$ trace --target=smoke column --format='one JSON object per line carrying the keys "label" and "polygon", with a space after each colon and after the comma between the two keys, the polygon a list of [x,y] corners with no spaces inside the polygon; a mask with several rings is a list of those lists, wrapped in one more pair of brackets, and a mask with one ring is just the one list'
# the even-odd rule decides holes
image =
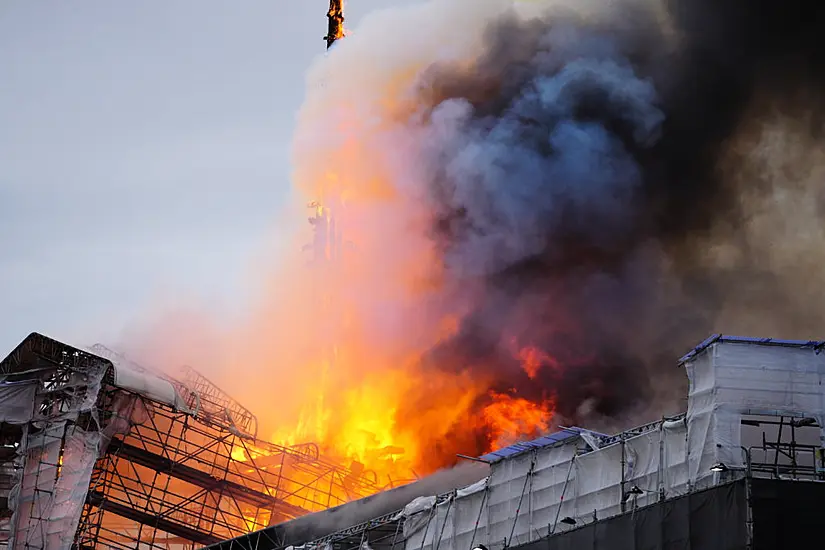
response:
{"label": "smoke column", "polygon": [[[341,262],[323,284],[332,298],[321,311],[307,310],[318,281],[298,253],[285,255],[247,324],[226,337],[224,371],[250,373],[233,390],[258,410],[280,390],[279,405],[263,415],[282,440],[314,438],[373,466],[380,460],[406,461],[421,474],[452,463],[456,453],[478,454],[562,422],[608,430],[682,408],[685,381],[674,360],[711,332],[802,338],[822,337],[825,304],[817,287],[825,274],[822,174],[822,18],[800,2],[672,0],[536,2],[516,8],[507,1],[437,0],[374,14],[312,67],[294,141],[293,178],[297,199],[331,204],[347,241]],[[335,369],[318,357],[320,341],[337,341]]]}

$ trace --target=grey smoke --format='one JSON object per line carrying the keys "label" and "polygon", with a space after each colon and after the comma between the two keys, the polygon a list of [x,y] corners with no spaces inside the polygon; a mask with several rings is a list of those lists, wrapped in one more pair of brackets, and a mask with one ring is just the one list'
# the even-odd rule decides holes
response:
{"label": "grey smoke", "polygon": [[[810,286],[822,270],[825,246],[808,236],[823,235],[822,184],[799,174],[818,157],[798,155],[802,148],[822,146],[824,117],[816,97],[824,89],[821,17],[798,19],[777,2],[760,1],[761,12],[739,2],[716,4],[695,0],[666,2],[667,17],[651,9],[655,1],[604,5],[600,18],[581,17],[557,8],[530,21],[504,16],[490,22],[482,49],[471,65],[436,61],[420,79],[418,123],[431,130],[423,158],[432,213],[431,237],[454,291],[441,297],[447,310],[470,304],[456,336],[435,346],[422,361],[425,368],[472,372],[498,381],[494,388],[539,402],[554,396],[557,413],[569,423],[617,426],[644,413],[678,412],[686,381],[673,362],[711,332],[755,332],[761,335],[810,338],[823,328],[822,298],[792,283],[803,280]],[[563,366],[543,365],[536,380],[521,372],[511,343],[539,347]],[[452,433],[464,446],[475,440],[480,453],[489,442],[482,430],[470,436],[458,422]],[[754,135],[761,136],[756,149],[741,150]],[[777,141],[765,149],[768,123]],[[791,163],[779,160],[793,151]]]}
{"label": "grey smoke", "polygon": [[282,524],[277,528],[279,536],[284,537],[288,544],[302,543],[314,540],[348,527],[403,509],[409,502],[419,497],[443,494],[458,488],[470,485],[482,479],[489,474],[490,469],[488,465],[477,462],[464,462],[452,468],[439,471],[416,482],[363,498],[359,500],[306,516]]}
{"label": "grey smoke", "polygon": [[[445,263],[455,277],[489,275],[552,247],[554,225],[569,223],[563,219],[567,211],[581,212],[584,217],[574,222],[578,233],[601,246],[610,246],[610,236],[629,226],[633,194],[641,182],[640,169],[620,137],[597,119],[583,119],[580,112],[587,102],[598,102],[601,110],[617,113],[618,123],[626,124],[635,147],[650,147],[658,139],[664,115],[657,104],[657,93],[651,80],[639,75],[611,38],[560,22],[537,40],[535,53],[523,64],[529,75],[499,113],[487,114],[464,98],[447,99],[434,107],[429,117],[431,148],[437,160],[431,178],[440,182],[436,209],[463,210],[461,244],[446,252]],[[436,70],[433,78],[444,76]]]}

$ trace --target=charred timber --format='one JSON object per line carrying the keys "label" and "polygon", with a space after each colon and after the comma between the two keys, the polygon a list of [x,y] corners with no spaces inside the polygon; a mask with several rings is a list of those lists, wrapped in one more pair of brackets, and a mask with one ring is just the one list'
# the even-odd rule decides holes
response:
{"label": "charred timber", "polygon": [[334,42],[343,37],[344,34],[343,29],[344,20],[343,11],[343,0],[330,0],[330,7],[327,15],[328,19],[328,32],[324,39],[327,43],[327,50],[332,46]]}

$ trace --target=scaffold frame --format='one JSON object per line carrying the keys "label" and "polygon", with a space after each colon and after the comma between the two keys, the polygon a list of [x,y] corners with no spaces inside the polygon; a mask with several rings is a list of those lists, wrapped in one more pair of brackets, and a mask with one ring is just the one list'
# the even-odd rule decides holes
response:
{"label": "scaffold frame", "polygon": [[[380,489],[369,479],[320,456],[318,446],[310,443],[290,448],[254,439],[258,424],[255,416],[195,370],[187,367],[180,379],[163,376],[182,397],[164,401],[116,383],[117,361],[126,359],[98,345],[102,357],[33,333],[0,364],[0,384],[35,384],[38,389],[31,421],[23,424],[12,445],[36,450],[39,440],[49,436],[49,455],[14,452],[10,465],[28,474],[37,489],[40,469],[52,476],[51,485],[59,485],[62,473],[78,464],[62,464],[69,434],[76,428],[94,444],[83,448],[89,458],[82,462],[83,472],[75,471],[74,481],[83,492],[73,530],[58,536],[73,538],[73,548],[93,548],[189,550],[254,531],[270,525],[375,493]],[[31,528],[45,528],[53,508],[32,506]],[[45,534],[32,544],[8,546],[24,549],[49,548]],[[88,374],[97,369],[100,375],[95,381]],[[4,434],[11,434],[6,423],[1,424]]]}

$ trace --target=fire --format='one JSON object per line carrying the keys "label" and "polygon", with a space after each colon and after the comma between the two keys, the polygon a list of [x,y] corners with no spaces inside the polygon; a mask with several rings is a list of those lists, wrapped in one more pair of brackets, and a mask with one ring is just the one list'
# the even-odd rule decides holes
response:
{"label": "fire", "polygon": [[[456,33],[453,26],[439,23],[443,36],[418,48],[398,47],[399,60],[390,66],[383,62],[381,49],[370,46],[369,34],[387,29],[362,29],[347,47],[331,51],[309,75],[309,94],[299,116],[293,149],[293,181],[298,213],[309,211],[314,221],[294,229],[276,267],[264,272],[264,287],[246,321],[224,337],[209,340],[220,348],[208,358],[224,357],[213,369],[220,385],[258,414],[260,437],[280,446],[316,443],[322,455],[374,480],[379,487],[399,484],[451,464],[460,454],[483,454],[500,445],[550,430],[554,412],[553,395],[537,402],[517,393],[500,391],[510,376],[537,378],[556,363],[539,347],[522,347],[500,358],[511,370],[480,362],[470,353],[438,352],[439,345],[461,337],[465,317],[480,293],[472,278],[454,279],[429,235],[432,213],[422,198],[419,183],[429,176],[418,158],[428,139],[402,124],[420,114],[412,91],[430,61],[446,51],[475,51],[479,33]],[[333,0],[329,14],[334,39],[343,36],[342,4]],[[257,459],[255,452],[235,447],[231,458],[242,463]]]}
{"label": "fire", "polygon": [[[380,369],[375,378],[363,378],[360,383],[319,385],[309,390],[313,403],[301,408],[295,422],[275,427],[270,440],[281,445],[291,445],[308,441],[318,442],[325,456],[353,464],[367,472],[382,486],[390,486],[446,465],[443,455],[434,460],[433,447],[450,445],[455,430],[480,435],[487,443],[477,451],[484,452],[548,430],[553,418],[553,400],[549,399],[541,403],[534,403],[511,393],[488,391],[490,381],[474,376],[469,370],[458,374],[419,372],[416,360],[396,368]],[[539,351],[524,349],[525,369],[532,368]],[[446,321],[439,330],[455,331],[454,321]],[[337,369],[345,372],[356,369],[340,362]],[[232,456],[244,461],[247,455],[242,451]],[[456,445],[451,456],[467,450]]]}
{"label": "fire", "polygon": [[243,447],[237,446],[233,446],[231,453],[231,458],[236,461],[244,462],[248,459]]}
{"label": "fire", "polygon": [[[353,462],[362,465],[382,486],[395,484],[400,479],[408,480],[414,477],[422,462],[426,460],[427,448],[422,445],[421,429],[431,437],[447,434],[444,430],[463,414],[470,410],[480,388],[473,387],[468,380],[462,381],[455,387],[450,387],[459,380],[421,380],[410,366],[382,372],[375,380],[366,379],[349,387],[338,385],[316,389],[315,404],[301,409],[296,424],[277,427],[271,437],[275,443],[286,445],[307,441],[319,442],[326,457],[336,457],[344,463]],[[412,415],[400,409],[405,393],[415,394],[417,389],[431,385],[434,392],[440,392],[446,400],[440,404],[432,404]],[[337,367],[347,369],[346,364]]]}
{"label": "fire", "polygon": [[540,370],[544,368],[558,369],[559,365],[555,359],[538,348],[533,346],[528,346],[519,349],[516,355],[519,360],[524,371],[530,379],[536,379],[539,374]]}
{"label": "fire", "polygon": [[252,532],[268,527],[271,515],[268,511],[260,509],[256,509],[244,513],[243,517],[244,521],[244,527],[247,532]]}
{"label": "fire", "polygon": [[329,20],[329,28],[328,35],[325,37],[329,46],[330,45],[337,40],[342,38],[346,35],[344,28],[344,17],[343,12],[344,4],[344,0],[330,0],[330,4],[327,16]]}
{"label": "fire", "polygon": [[[431,472],[454,461],[456,453],[483,453],[506,441],[532,436],[549,428],[554,413],[552,400],[532,404],[522,396],[492,391],[496,375],[458,357],[432,358],[428,350],[459,335],[463,316],[472,303],[441,304],[448,283],[437,250],[427,236],[430,213],[411,190],[422,175],[414,160],[423,140],[395,126],[418,109],[407,93],[426,66],[419,54],[385,71],[369,71],[374,50],[363,50],[357,67],[340,60],[345,48],[325,57],[316,83],[311,75],[310,96],[300,114],[294,148],[294,183],[298,198],[313,211],[312,234],[301,234],[273,280],[268,301],[240,336],[239,350],[254,342],[270,342],[237,357],[243,365],[263,365],[256,384],[260,392],[243,385],[237,395],[250,395],[245,402],[267,404],[260,412],[265,437],[282,446],[315,441],[324,455],[363,468],[384,485]],[[514,359],[532,379],[554,362],[547,354],[533,346],[516,352]],[[339,20],[341,5],[333,1],[330,10],[331,23]],[[467,299],[472,301],[473,284],[467,283]],[[346,47],[358,48],[360,36]]]}
{"label": "fire", "polygon": [[231,458],[236,461],[241,462],[246,462],[250,460],[255,460],[261,457],[267,456],[271,453],[268,450],[256,447],[254,444],[246,443],[243,445],[234,445],[231,451]]}
{"label": "fire", "polygon": [[494,440],[494,447],[505,446],[516,442],[519,435],[526,434],[537,435],[548,430],[553,416],[553,404],[552,400],[539,404],[505,394],[489,392],[493,402],[483,410],[483,418],[490,427]]}

